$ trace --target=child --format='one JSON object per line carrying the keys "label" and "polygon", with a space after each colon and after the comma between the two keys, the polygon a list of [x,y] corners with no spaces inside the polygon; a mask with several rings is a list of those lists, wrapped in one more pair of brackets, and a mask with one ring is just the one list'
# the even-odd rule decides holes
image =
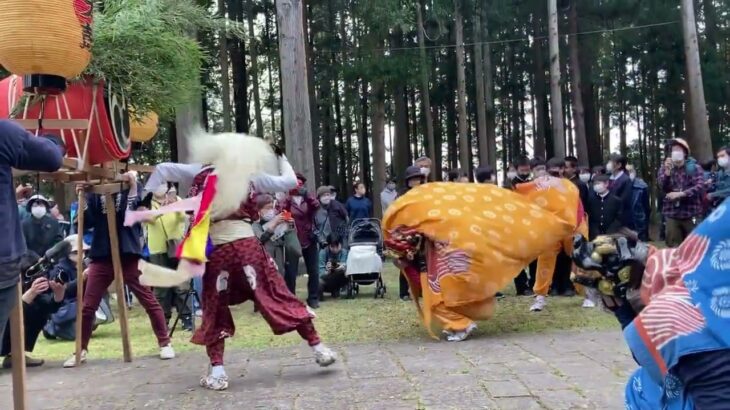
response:
{"label": "child", "polygon": [[593,189],[588,198],[588,203],[586,207],[586,211],[588,215],[589,227],[589,240],[594,240],[598,235],[612,234],[618,232],[623,226],[621,222],[621,218],[623,210],[623,206],[619,198],[612,194],[608,189],[610,177],[604,174],[594,175],[593,182]]}

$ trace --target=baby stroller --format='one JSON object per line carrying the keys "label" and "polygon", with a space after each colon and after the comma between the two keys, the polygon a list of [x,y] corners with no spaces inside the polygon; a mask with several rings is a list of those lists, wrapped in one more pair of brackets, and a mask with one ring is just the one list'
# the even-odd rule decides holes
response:
{"label": "baby stroller", "polygon": [[345,274],[348,280],[346,287],[347,298],[354,298],[359,292],[359,285],[369,285],[375,283],[375,298],[384,298],[386,287],[382,278],[383,256],[383,240],[380,220],[372,219],[358,219],[353,221],[350,227],[349,238],[349,249]]}

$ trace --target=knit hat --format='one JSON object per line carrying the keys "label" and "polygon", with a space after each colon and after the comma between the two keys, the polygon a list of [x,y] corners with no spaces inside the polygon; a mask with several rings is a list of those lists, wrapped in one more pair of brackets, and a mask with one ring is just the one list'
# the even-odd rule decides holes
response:
{"label": "knit hat", "polygon": [[318,198],[326,194],[331,194],[332,192],[332,187],[330,186],[320,186],[317,190],[316,195],[317,193],[317,198]]}

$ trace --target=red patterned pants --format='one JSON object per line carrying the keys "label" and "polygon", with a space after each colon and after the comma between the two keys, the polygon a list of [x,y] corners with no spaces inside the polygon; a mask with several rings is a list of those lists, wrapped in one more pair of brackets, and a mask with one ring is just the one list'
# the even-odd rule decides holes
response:
{"label": "red patterned pants", "polygon": [[211,255],[203,279],[203,320],[192,339],[193,343],[205,346],[212,365],[223,365],[224,338],[234,335],[235,325],[229,306],[252,300],[275,334],[279,335],[295,330],[312,346],[320,342],[306,306],[289,291],[275,264],[256,237],[251,237],[218,246]]}

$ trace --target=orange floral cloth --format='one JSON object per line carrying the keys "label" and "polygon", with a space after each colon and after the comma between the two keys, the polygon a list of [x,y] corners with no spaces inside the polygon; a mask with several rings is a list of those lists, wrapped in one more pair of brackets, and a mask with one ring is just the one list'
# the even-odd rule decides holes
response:
{"label": "orange floral cloth", "polygon": [[386,240],[402,231],[415,230],[427,239],[426,248],[427,271],[420,274],[423,303],[419,308],[425,325],[432,335],[431,320],[435,316],[444,330],[460,331],[473,320],[484,320],[492,317],[496,292],[505,287],[525,266],[559,242],[571,236],[581,222],[582,216],[578,190],[570,181],[554,178],[545,178],[520,186],[520,194],[489,184],[431,183],[416,187],[395,201],[388,209],[383,220],[383,229]]}

